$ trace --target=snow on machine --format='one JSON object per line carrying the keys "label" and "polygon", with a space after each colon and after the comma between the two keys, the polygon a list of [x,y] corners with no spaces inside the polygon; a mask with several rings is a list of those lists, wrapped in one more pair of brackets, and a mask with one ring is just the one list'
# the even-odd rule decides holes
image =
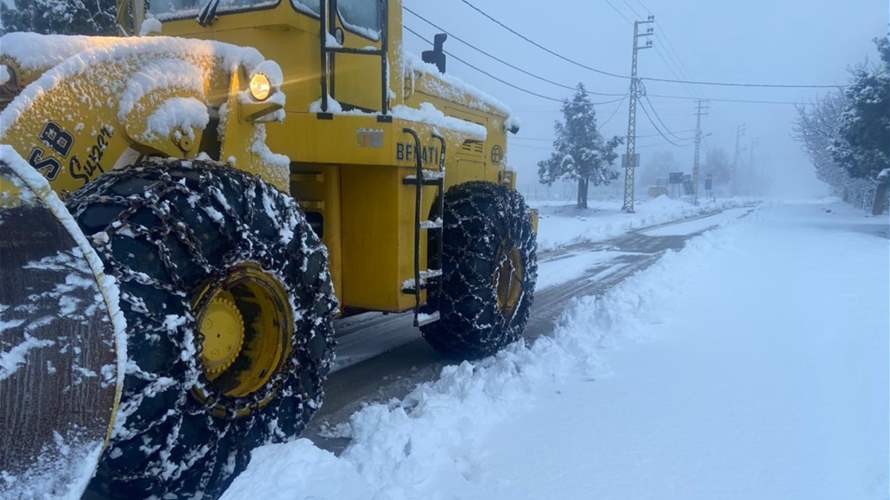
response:
{"label": "snow on machine", "polygon": [[217,497],[246,465],[253,447],[298,437],[320,404],[334,352],[333,318],[366,311],[411,312],[424,337],[440,352],[464,359],[489,355],[520,337],[528,318],[536,275],[534,223],[506,163],[506,134],[519,128],[505,105],[445,73],[444,34],[422,60],[402,50],[402,3],[397,0],[152,0],[147,21],[125,1],[118,6],[145,37],[80,37],[11,33],[0,38],[0,478],[0,497],[78,496],[86,490],[88,498]]}

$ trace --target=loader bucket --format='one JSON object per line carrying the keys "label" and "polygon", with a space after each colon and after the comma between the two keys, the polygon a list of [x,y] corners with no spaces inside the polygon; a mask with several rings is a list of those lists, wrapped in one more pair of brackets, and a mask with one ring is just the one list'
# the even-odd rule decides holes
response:
{"label": "loader bucket", "polygon": [[40,174],[9,147],[0,145],[0,430],[0,498],[79,498],[95,468],[113,423],[121,388],[123,359],[122,325],[117,308],[116,287],[103,275],[101,262],[59,199]]}

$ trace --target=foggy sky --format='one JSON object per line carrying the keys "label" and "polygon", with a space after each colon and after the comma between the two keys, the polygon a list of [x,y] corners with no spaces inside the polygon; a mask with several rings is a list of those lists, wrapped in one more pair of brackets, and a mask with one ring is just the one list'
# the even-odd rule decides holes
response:
{"label": "foggy sky", "polygon": [[[640,52],[640,75],[698,80],[804,84],[842,84],[848,82],[848,67],[878,58],[872,39],[887,34],[888,0],[747,0],[743,2],[691,0],[609,0],[628,19],[651,12],[656,18],[654,42],[661,48]],[[595,67],[621,74],[629,74],[633,26],[612,9],[606,0],[552,0],[545,2],[506,0],[473,0],[476,5],[545,46]],[[745,146],[754,138],[756,163],[775,179],[775,188],[787,195],[819,195],[825,190],[812,173],[812,167],[791,135],[794,106],[710,102],[710,115],[704,119],[704,132],[714,134],[706,139],[705,147],[722,147],[733,154],[737,124],[747,123]],[[598,75],[558,60],[492,24],[458,0],[405,0],[405,5],[461,37],[517,65],[562,83],[584,82],[589,90],[610,93],[627,93],[628,81]],[[549,143],[527,139],[552,138],[552,122],[560,117],[559,104],[532,97],[498,83],[451,59],[447,71],[504,100],[523,120],[523,131],[510,143],[509,164],[520,171],[525,184],[536,176],[536,162],[548,156]],[[647,82],[648,93],[699,97],[810,102],[828,90],[723,88]],[[445,49],[520,86],[552,97],[565,98],[569,92],[511,70],[451,39]],[[681,137],[693,137],[695,101],[650,98],[667,125]],[[642,162],[656,150],[668,149],[691,170],[693,147],[675,148],[656,137],[639,139]],[[626,135],[627,103],[603,129],[607,135]],[[436,30],[406,12],[404,24],[431,38]],[[405,36],[408,49],[418,53],[428,47],[408,32]],[[656,133],[640,112],[637,133],[648,136]],[[600,123],[616,110],[615,103],[597,107]],[[614,98],[593,96],[596,101]]]}

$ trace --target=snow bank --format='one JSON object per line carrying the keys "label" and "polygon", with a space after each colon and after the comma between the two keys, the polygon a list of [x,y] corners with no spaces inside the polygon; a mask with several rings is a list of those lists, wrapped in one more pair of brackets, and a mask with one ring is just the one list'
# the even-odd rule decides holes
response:
{"label": "snow bank", "polygon": [[554,337],[543,337],[530,346],[515,344],[496,356],[475,364],[465,363],[444,368],[438,381],[421,385],[402,401],[384,405],[372,405],[354,415],[347,430],[354,442],[339,458],[303,439],[288,444],[272,445],[255,450],[249,467],[233,484],[222,498],[234,500],[258,496],[267,500],[292,499],[295,491],[303,497],[332,500],[378,498],[405,500],[424,497],[436,491],[428,487],[431,481],[452,486],[479,478],[482,472],[476,469],[481,441],[495,426],[527,407],[530,390],[578,374],[593,378],[608,375],[608,369],[597,353],[603,342],[612,342],[611,337],[626,326],[621,320],[634,317],[647,304],[654,289],[650,287],[640,290],[627,287],[606,299],[590,297],[578,300]]}
{"label": "snow bank", "polygon": [[588,210],[578,210],[574,206],[558,205],[531,202],[530,204],[539,210],[540,220],[538,239],[538,247],[540,251],[546,251],[573,244],[607,239],[635,229],[700,215],[714,211],[744,205],[746,201],[739,199],[731,199],[703,202],[698,206],[664,196],[655,199],[637,203],[635,214],[626,214],[621,211],[621,201],[591,202]]}
{"label": "snow bank", "polygon": [[[401,401],[371,405],[356,413],[345,428],[336,430],[335,434],[352,437],[352,443],[339,458],[303,439],[290,443],[265,446],[254,451],[248,469],[237,478],[222,498],[229,500],[258,497],[266,500],[291,500],[298,491],[300,497],[330,500],[368,499],[460,498],[461,485],[485,486],[487,473],[479,467],[486,437],[502,423],[529,409],[532,403],[529,396],[542,388],[557,386],[566,379],[580,377],[590,380],[608,376],[611,371],[600,355],[603,346],[616,344],[622,339],[644,339],[647,326],[656,321],[651,310],[663,297],[671,295],[680,286],[669,277],[653,280],[672,266],[670,258],[652,271],[631,279],[604,297],[587,297],[575,299],[552,337],[541,337],[532,344],[516,343],[493,357],[474,363],[464,363],[444,368],[438,380],[420,385]],[[529,428],[528,432],[548,432],[539,421],[539,428]],[[712,239],[703,239],[703,249],[712,244]]]}

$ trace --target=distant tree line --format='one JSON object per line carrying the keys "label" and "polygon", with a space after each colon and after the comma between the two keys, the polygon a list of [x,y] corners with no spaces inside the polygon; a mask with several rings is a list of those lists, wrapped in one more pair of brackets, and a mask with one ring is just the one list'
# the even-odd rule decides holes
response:
{"label": "distant tree line", "polygon": [[878,64],[860,66],[853,70],[851,81],[844,91],[827,95],[811,108],[799,107],[795,133],[814,164],[818,177],[832,188],[834,192],[848,202],[863,208],[869,208],[875,216],[886,211],[890,192],[890,40],[884,38],[875,40],[882,60]]}

